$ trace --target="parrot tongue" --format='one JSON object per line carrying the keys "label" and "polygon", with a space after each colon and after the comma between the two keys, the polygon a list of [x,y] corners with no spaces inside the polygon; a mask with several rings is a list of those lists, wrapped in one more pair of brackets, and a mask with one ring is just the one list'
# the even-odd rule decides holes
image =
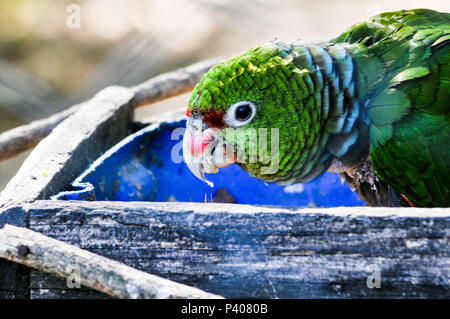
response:
{"label": "parrot tongue", "polygon": [[183,157],[188,167],[195,176],[206,183],[211,187],[214,187],[213,183],[206,179],[204,173],[217,173],[219,168],[227,166],[235,162],[235,154],[229,150],[227,151],[226,145],[216,134],[213,129],[209,128],[207,130],[196,133],[188,126],[183,139]]}

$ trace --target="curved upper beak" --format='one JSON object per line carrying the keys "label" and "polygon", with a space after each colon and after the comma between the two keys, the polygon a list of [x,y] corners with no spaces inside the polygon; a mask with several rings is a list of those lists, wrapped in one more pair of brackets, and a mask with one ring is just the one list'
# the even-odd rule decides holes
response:
{"label": "curved upper beak", "polygon": [[209,181],[205,178],[205,173],[217,173],[219,167],[224,167],[236,162],[236,156],[232,148],[227,145],[218,134],[218,129],[210,128],[205,125],[201,119],[197,118],[188,118],[186,130],[183,139],[183,157],[188,167],[195,176],[206,183],[213,188],[213,183]]}

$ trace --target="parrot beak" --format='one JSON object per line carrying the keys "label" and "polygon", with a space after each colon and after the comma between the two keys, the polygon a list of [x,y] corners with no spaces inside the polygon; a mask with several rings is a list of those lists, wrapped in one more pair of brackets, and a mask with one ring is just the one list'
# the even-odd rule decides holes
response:
{"label": "parrot beak", "polygon": [[219,168],[224,167],[236,162],[236,157],[234,153],[218,135],[218,129],[207,127],[201,119],[189,118],[183,140],[183,157],[188,167],[195,176],[206,183],[213,188],[213,183],[209,181],[205,178],[205,173],[217,173]]}

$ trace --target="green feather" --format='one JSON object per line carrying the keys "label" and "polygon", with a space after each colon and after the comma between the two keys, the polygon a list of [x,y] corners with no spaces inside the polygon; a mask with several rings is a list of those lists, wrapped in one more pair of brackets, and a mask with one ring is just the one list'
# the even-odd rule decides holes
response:
{"label": "green feather", "polygon": [[430,73],[430,70],[426,67],[420,66],[422,67],[412,67],[405,70],[400,71],[393,79],[392,82],[397,83],[398,83],[418,78],[422,77]]}
{"label": "green feather", "polygon": [[368,114],[373,123],[378,126],[390,124],[403,118],[407,113],[410,106],[410,102],[406,94],[398,90],[393,89],[389,89],[381,93],[371,102],[371,106],[369,109]]}

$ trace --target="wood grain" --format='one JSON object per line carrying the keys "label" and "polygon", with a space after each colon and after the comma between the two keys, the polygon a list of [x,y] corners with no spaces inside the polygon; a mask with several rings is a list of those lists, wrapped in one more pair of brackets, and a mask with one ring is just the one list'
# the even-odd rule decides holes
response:
{"label": "wood grain", "polygon": [[69,244],[48,237],[28,229],[9,225],[7,225],[0,230],[0,257],[55,275],[65,278],[69,287],[78,283],[117,298],[141,298],[164,299],[185,298],[189,299],[222,298],[219,296],[210,294],[195,288],[184,285],[140,271],[116,261],[98,255]]}
{"label": "wood grain", "polygon": [[[39,201],[28,208],[29,228],[144,271],[230,298],[347,298],[373,297],[450,298],[450,209],[370,208],[366,207],[301,209],[224,204],[109,202],[79,202]],[[34,272],[30,279],[34,296],[39,298],[63,296],[64,284]],[[381,277],[381,288],[367,288],[367,277],[379,270]],[[79,291],[78,298],[86,297],[85,291]]]}

